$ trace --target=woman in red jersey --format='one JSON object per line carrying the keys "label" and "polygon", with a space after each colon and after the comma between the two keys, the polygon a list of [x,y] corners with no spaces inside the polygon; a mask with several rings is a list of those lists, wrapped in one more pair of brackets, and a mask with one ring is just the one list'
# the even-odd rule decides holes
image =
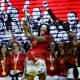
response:
{"label": "woman in red jersey", "polygon": [[68,80],[80,80],[80,44],[77,39],[72,39],[69,44],[69,46],[67,54],[69,55],[68,62],[68,72],[67,76]]}
{"label": "woman in red jersey", "polygon": [[58,80],[67,80],[67,74],[68,70],[67,63],[67,58],[66,53],[67,53],[65,49],[66,49],[65,43],[66,44],[65,42],[61,41],[58,45],[59,50],[58,51],[59,56],[58,57],[58,77],[59,75]]}
{"label": "woman in red jersey", "polygon": [[57,56],[57,52],[56,47],[57,49],[56,43],[52,41],[51,43],[50,41],[49,50],[46,54],[45,57],[46,63],[47,73],[46,80],[58,80],[58,68],[57,59],[56,54]]}
{"label": "woman in red jersey", "polygon": [[13,53],[10,57],[10,74],[11,80],[22,80],[22,76],[24,71],[24,67],[25,57],[25,53],[20,51],[21,43],[20,45],[19,41],[15,41],[13,40],[11,44],[10,44],[12,52]]}
{"label": "woman in red jersey", "polygon": [[6,44],[2,43],[1,45],[0,52],[0,80],[9,80],[9,60],[8,49]]}
{"label": "woman in red jersey", "polygon": [[[24,32],[28,39],[29,39],[33,42],[31,43],[36,42],[34,45],[35,45],[35,48],[31,50],[33,51],[30,52],[33,59],[34,64],[35,63],[36,68],[35,72],[37,76],[38,74],[39,80],[45,80],[46,79],[45,76],[46,69],[45,65],[46,67],[45,60],[45,55],[43,55],[47,52],[48,46],[51,40],[51,36],[49,35],[50,31],[48,25],[44,24],[40,25],[38,33],[38,36],[35,36],[29,29],[25,24],[21,25],[23,26]],[[32,78],[31,80],[33,80]]]}

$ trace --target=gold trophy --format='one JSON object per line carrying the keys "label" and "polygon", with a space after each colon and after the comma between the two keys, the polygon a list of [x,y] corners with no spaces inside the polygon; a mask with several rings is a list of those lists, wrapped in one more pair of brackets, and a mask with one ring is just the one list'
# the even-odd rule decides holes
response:
{"label": "gold trophy", "polygon": [[4,71],[3,70],[2,75],[6,75],[6,72]]}

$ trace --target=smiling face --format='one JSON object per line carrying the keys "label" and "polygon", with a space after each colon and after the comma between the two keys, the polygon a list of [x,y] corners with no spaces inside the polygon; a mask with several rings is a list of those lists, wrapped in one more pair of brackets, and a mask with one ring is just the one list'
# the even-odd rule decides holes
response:
{"label": "smiling face", "polygon": [[55,43],[53,42],[51,42],[49,48],[50,46],[50,51],[53,52],[55,51]]}
{"label": "smiling face", "polygon": [[17,53],[19,50],[19,46],[15,41],[12,45],[12,49],[14,53]]}
{"label": "smiling face", "polygon": [[47,26],[46,25],[42,25],[40,29],[40,35],[44,35],[47,31]]}

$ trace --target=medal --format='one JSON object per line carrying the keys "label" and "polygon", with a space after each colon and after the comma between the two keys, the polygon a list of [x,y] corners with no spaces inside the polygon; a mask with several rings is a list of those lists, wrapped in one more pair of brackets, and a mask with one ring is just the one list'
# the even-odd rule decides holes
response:
{"label": "medal", "polygon": [[64,62],[63,58],[61,61],[61,64],[65,63]]}
{"label": "medal", "polygon": [[54,57],[53,60],[54,62]]}
{"label": "medal", "polygon": [[54,70],[54,67],[52,66],[51,65],[50,70]]}
{"label": "medal", "polygon": [[50,61],[51,63],[50,70],[54,70],[53,64],[54,60],[54,59],[50,53]]}
{"label": "medal", "polygon": [[2,75],[6,75],[6,72],[4,71],[3,70]]}

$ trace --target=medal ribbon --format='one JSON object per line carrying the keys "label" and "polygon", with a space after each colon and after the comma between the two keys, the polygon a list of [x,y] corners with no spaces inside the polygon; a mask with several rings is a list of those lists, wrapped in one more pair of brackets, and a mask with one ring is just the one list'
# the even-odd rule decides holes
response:
{"label": "medal ribbon", "polygon": [[5,72],[5,57],[3,57],[3,59],[1,61],[2,68],[2,72]]}
{"label": "medal ribbon", "polygon": [[51,66],[53,66],[53,62],[52,55],[50,53],[50,58]]}
{"label": "medal ribbon", "polygon": [[19,52],[16,58],[14,54],[14,70],[16,70],[16,67],[19,56]]}

